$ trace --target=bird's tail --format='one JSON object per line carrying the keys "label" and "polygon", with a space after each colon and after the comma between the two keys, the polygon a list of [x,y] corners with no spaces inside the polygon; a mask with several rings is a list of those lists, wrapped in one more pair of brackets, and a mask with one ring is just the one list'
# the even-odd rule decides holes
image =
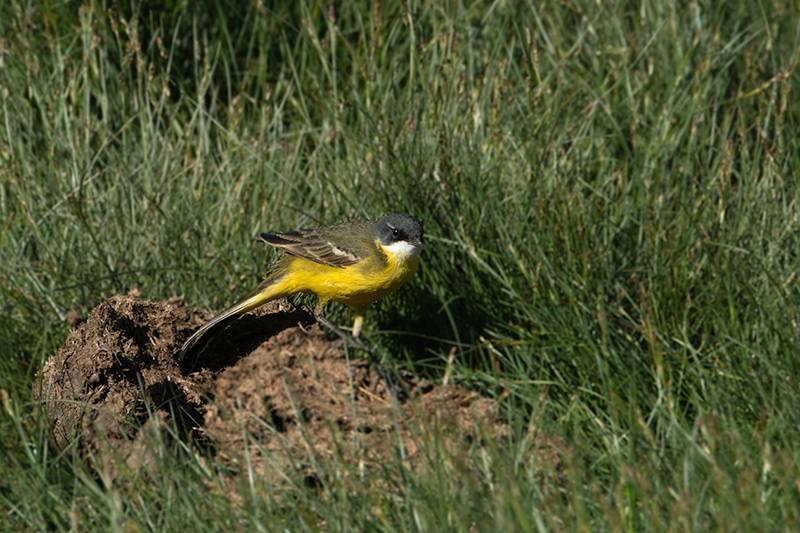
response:
{"label": "bird's tail", "polygon": [[203,336],[209,338],[223,328],[229,323],[240,315],[276,299],[287,296],[282,287],[280,275],[271,275],[266,279],[255,289],[236,303],[224,310],[210,321],[199,329],[188,339],[180,350],[178,360],[183,360]]}

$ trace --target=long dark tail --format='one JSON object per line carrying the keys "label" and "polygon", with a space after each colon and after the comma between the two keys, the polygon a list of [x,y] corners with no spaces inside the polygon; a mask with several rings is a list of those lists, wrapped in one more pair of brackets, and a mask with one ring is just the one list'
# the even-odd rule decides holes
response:
{"label": "long dark tail", "polygon": [[283,288],[282,276],[277,273],[268,277],[254,290],[236,303],[226,309],[194,333],[186,342],[180,350],[178,360],[182,361],[193,349],[204,336],[208,340],[238,316],[278,298],[288,296]]}

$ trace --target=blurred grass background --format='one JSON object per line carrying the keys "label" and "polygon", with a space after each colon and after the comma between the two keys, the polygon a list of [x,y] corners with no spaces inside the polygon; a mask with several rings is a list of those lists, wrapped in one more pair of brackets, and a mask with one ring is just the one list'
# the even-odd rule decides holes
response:
{"label": "blurred grass background", "polygon": [[[294,2],[38,2],[11,0],[0,5],[0,311],[0,448],[0,523],[4,529],[77,530],[289,529],[294,530],[797,530],[800,519],[800,432],[798,296],[798,49],[798,4],[778,1],[680,2],[623,1],[619,2]],[[387,464],[383,475],[391,495],[341,472],[320,491],[305,489],[298,473],[292,490],[250,484],[228,499],[229,472],[205,462],[192,449],[165,447],[160,480],[132,479],[133,492],[50,448],[47,425],[29,398],[35,374],[69,334],[65,316],[73,306],[83,315],[106,297],[137,288],[151,300],[183,295],[188,304],[218,310],[251,289],[262,277],[267,257],[251,238],[258,233],[337,223],[350,218],[377,218],[392,212],[408,212],[425,221],[426,247],[421,270],[408,286],[372,306],[365,324],[367,337],[387,362],[438,380],[452,357],[451,380],[501,400],[516,437],[490,445],[490,454],[457,463],[432,456],[434,479]],[[547,465],[527,460],[536,433],[563,437],[566,484]],[[331,305],[333,320],[349,321],[347,309]]]}

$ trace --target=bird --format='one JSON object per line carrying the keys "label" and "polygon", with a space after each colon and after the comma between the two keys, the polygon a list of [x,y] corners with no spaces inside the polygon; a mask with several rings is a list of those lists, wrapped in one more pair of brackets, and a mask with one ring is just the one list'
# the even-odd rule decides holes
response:
{"label": "bird", "polygon": [[273,234],[261,233],[260,240],[285,252],[270,270],[266,278],[251,292],[219,314],[195,332],[181,348],[178,360],[182,361],[201,339],[208,338],[239,316],[271,301],[298,293],[314,294],[319,298],[314,311],[316,320],[330,328],[344,339],[348,337],[324,317],[323,312],[326,302],[333,300],[354,308],[356,315],[352,330],[353,344],[366,349],[359,339],[366,310],[370,303],[397,290],[411,279],[418,268],[420,255],[423,250],[423,223],[414,216],[397,213],[375,220],[351,221],[332,226]]}

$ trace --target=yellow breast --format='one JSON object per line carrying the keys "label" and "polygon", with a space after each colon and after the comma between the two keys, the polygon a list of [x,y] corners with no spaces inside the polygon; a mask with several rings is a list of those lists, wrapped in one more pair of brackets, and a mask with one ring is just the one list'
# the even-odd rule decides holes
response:
{"label": "yellow breast", "polygon": [[362,306],[393,292],[406,283],[416,271],[418,266],[418,254],[399,254],[379,246],[375,253],[383,254],[367,258],[353,265],[343,268],[331,267],[293,256],[291,261],[287,266],[285,280],[290,293],[300,292],[313,293],[325,301],[332,300],[353,306]]}

